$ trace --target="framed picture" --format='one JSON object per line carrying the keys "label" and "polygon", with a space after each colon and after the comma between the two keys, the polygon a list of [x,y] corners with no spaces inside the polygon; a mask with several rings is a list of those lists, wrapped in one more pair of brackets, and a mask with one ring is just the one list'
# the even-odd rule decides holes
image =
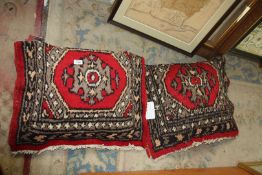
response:
{"label": "framed picture", "polygon": [[[250,58],[260,58],[262,61],[262,24],[261,19],[249,32],[246,33],[248,34],[244,36],[236,45],[232,50],[233,53],[244,56]],[[262,20],[262,17],[261,18]]]}
{"label": "framed picture", "polygon": [[199,0],[195,1],[189,0],[116,0],[111,14],[108,21],[114,24],[119,25],[125,28],[139,33],[155,41],[180,50],[187,53],[192,54],[197,47],[210,33],[214,28],[226,15],[237,0]]}
{"label": "framed picture", "polygon": [[247,171],[253,175],[262,175],[262,161],[257,161],[259,162],[242,162],[238,164],[238,168],[239,167]]}

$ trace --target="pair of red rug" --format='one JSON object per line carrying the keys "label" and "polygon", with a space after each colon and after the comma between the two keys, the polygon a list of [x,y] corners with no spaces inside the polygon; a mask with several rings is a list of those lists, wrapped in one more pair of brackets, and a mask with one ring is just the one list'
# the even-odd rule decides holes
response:
{"label": "pair of red rug", "polygon": [[[213,141],[236,136],[238,131],[233,115],[234,108],[227,96],[229,82],[224,70],[224,60],[220,58],[213,61],[188,64],[154,65],[144,65],[144,58],[129,52],[118,52],[56,47],[37,39],[30,41],[19,41],[15,43],[15,61],[17,73],[17,78],[14,93],[14,109],[10,127],[9,144],[13,153],[38,153],[44,150],[52,150],[60,148],[67,148],[71,149],[88,147],[125,148],[131,149],[138,147],[145,148],[149,156],[155,158],[170,152],[193,146],[208,140]],[[153,103],[155,108],[151,112],[155,113],[155,119],[146,119],[147,102]]]}

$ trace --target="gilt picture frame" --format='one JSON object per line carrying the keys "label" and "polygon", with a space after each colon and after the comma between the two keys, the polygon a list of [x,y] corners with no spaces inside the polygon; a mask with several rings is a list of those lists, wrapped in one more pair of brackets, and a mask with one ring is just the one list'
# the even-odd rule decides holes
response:
{"label": "gilt picture frame", "polygon": [[185,0],[115,0],[111,14],[107,22],[109,22],[146,37],[154,41],[175,49],[187,54],[192,55],[201,42],[203,42],[221,22],[234,6],[237,0],[201,0],[197,1]]}
{"label": "gilt picture frame", "polygon": [[243,169],[249,172],[250,174],[255,175],[262,175],[262,161],[259,161],[255,162],[242,162],[238,163],[238,167]]}

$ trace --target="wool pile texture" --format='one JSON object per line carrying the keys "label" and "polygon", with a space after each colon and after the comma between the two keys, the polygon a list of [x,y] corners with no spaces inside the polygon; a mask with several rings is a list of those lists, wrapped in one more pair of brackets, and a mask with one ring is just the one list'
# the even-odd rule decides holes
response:
{"label": "wool pile texture", "polygon": [[147,122],[146,132],[148,136],[145,147],[149,156],[156,158],[171,152],[190,148],[198,145],[202,143],[210,143],[227,138],[232,138],[238,135],[238,129],[235,121],[233,117],[234,106],[227,96],[228,87],[230,82],[225,72],[225,61],[223,57],[219,57],[207,62],[201,62],[186,64],[152,65],[146,66],[146,81],[148,101],[154,102],[155,108],[156,118]]}
{"label": "wool pile texture", "polygon": [[[238,133],[238,129],[233,117],[234,107],[227,95],[229,82],[224,69],[224,59],[220,57],[210,61],[185,64],[153,65],[144,65],[144,58],[127,51],[119,52],[60,47],[54,46],[46,43],[40,39],[33,39],[29,41],[15,41],[15,59],[17,78],[14,93],[14,107],[9,134],[9,144],[13,153],[39,153],[45,150],[85,148],[90,147],[116,149],[146,149],[149,157],[156,158],[166,154],[199,145],[201,143],[208,143],[228,138],[234,138]],[[146,119],[147,102],[154,102],[155,119]]]}
{"label": "wool pile texture", "polygon": [[30,153],[36,153],[42,150],[48,149],[65,148],[80,148],[95,145],[99,147],[108,146],[116,147],[133,146],[143,147],[143,121],[145,113],[146,98],[145,79],[145,72],[144,59],[141,57],[128,52],[120,52],[116,53],[108,51],[97,51],[85,49],[62,48],[53,46],[39,40],[31,41],[19,41],[15,43],[15,61],[17,73],[17,77],[14,95],[14,110],[10,128],[9,143],[13,152]]}

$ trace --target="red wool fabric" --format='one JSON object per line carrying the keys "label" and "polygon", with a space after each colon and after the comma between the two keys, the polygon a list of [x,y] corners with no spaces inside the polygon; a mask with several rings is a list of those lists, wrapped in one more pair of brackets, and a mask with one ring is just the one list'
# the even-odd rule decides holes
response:
{"label": "red wool fabric", "polygon": [[[199,145],[199,143],[214,141],[235,137],[238,133],[238,129],[233,117],[234,107],[227,95],[229,80],[226,75],[224,68],[224,58],[217,58],[209,62],[202,62],[182,64],[156,65],[145,65],[144,58],[129,52],[118,52],[58,47],[46,43],[39,38],[31,37],[29,41],[19,41],[15,43],[15,61],[17,76],[14,93],[13,114],[11,121],[9,135],[9,144],[13,153],[38,153],[44,150],[53,150],[59,148],[71,149],[95,146],[108,148],[134,146],[144,147],[149,157],[156,158],[183,149]],[[155,119],[146,120],[146,105],[148,101],[154,102],[156,115]]]}
{"label": "red wool fabric", "polygon": [[229,84],[229,80],[226,75],[224,68],[225,63],[223,58],[217,58],[209,62],[202,62],[182,64],[158,65],[146,65],[146,81],[148,101],[154,102],[156,118],[147,120],[145,134],[147,137],[145,148],[149,157],[156,158],[165,155],[169,153],[199,145],[199,143],[212,142],[227,138],[232,138],[238,135],[238,129],[233,116],[234,106],[227,96],[227,92]]}
{"label": "red wool fabric", "polygon": [[[10,127],[9,138],[9,142],[12,152],[19,153],[37,153],[45,149],[62,148],[88,147],[88,145],[113,146],[143,146],[143,134],[145,119],[146,99],[145,76],[145,67],[143,58],[129,52],[120,52],[116,53],[108,51],[91,50],[85,49],[63,48],[50,45],[42,41],[33,39],[30,41],[19,41],[14,44],[15,48],[15,62],[17,73],[17,78],[14,93],[14,109]],[[78,63],[74,61],[78,59]]]}

